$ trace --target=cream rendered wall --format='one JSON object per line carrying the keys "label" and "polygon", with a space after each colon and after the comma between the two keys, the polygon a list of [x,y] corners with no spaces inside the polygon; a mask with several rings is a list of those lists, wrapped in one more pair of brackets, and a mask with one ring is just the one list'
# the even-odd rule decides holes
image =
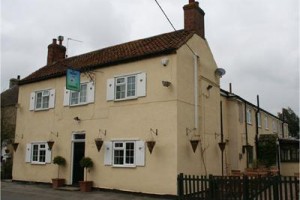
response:
{"label": "cream rendered wall", "polygon": [[[45,182],[49,182],[56,177],[57,166],[53,164],[35,165],[25,162],[25,156],[26,144],[35,141],[46,141],[52,138],[55,142],[52,151],[52,158],[57,155],[61,155],[67,159],[67,165],[61,171],[61,177],[65,178],[68,184],[71,184],[72,133],[82,131],[86,134],[85,149],[85,155],[91,157],[94,162],[94,166],[87,178],[94,181],[94,187],[124,190],[129,191],[160,194],[176,194],[177,186],[176,178],[177,172],[177,125],[178,121],[177,112],[178,107],[177,100],[177,59],[175,54],[119,65],[95,70],[95,103],[86,105],[69,107],[63,107],[63,97],[65,82],[65,77],[57,78],[20,86],[19,100],[20,108],[18,109],[16,133],[25,135],[23,139],[18,139],[19,145],[14,158],[13,180],[19,180]],[[118,168],[104,165],[104,146],[99,153],[93,140],[99,136],[99,129],[106,130],[108,134],[103,138],[105,142],[115,139],[137,139],[145,141],[151,138],[150,128],[158,130],[158,136],[152,136],[157,141],[151,156],[146,146],[145,166],[133,168]],[[115,102],[106,100],[106,80],[115,76],[136,72],[147,72],[147,96],[132,100]],[[56,91],[55,108],[50,110],[33,112],[29,110],[29,98],[32,91],[39,90],[53,87]],[[162,86],[161,80],[167,80],[172,82],[172,86],[168,88]],[[167,67],[160,65],[163,57],[169,57],[169,63]],[[73,118],[77,116],[82,120],[79,124]],[[58,132],[58,138],[49,132]],[[88,80],[87,76],[82,75],[82,80]]]}
{"label": "cream rendered wall", "polygon": [[[177,142],[178,146],[178,173],[195,174],[201,175],[208,174],[221,174],[221,154],[218,145],[219,139],[215,139],[215,133],[220,134],[220,93],[219,79],[215,75],[215,71],[217,67],[207,42],[195,34],[188,42],[188,44],[199,57],[198,62],[198,122],[199,126],[197,130],[195,130],[194,117],[195,102],[194,101],[194,58],[193,54],[185,44],[177,52],[177,58],[178,66],[177,70],[178,78],[178,120],[178,138]],[[190,139],[199,139],[201,140],[194,154],[190,143]],[[213,87],[209,92],[206,89],[208,85],[212,85]]]}

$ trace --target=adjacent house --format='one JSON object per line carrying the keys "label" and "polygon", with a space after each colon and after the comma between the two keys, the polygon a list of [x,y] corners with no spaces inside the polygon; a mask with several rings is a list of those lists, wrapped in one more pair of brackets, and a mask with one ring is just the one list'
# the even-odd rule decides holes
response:
{"label": "adjacent house", "polygon": [[[232,169],[244,169],[251,160],[246,161],[242,146],[248,144],[254,147],[256,106],[233,94],[220,89],[220,78],[225,72],[217,66],[205,37],[204,22],[204,12],[194,0],[184,6],[184,29],[109,47],[77,56],[66,58],[66,49],[63,45],[63,38],[55,39],[48,47],[47,64],[20,81],[16,134],[24,136],[16,139],[19,144],[14,157],[13,180],[18,181],[50,182],[56,175],[56,167],[52,162],[53,157],[59,155],[66,158],[68,164],[60,170],[68,185],[77,184],[84,176],[83,170],[79,165],[79,161],[84,155],[93,159],[94,165],[87,178],[93,181],[93,187],[157,194],[168,194],[175,195],[177,191],[177,173],[200,174],[221,174],[224,169],[226,174]],[[276,117],[260,108],[260,125],[259,134],[271,132],[277,134],[284,133],[279,127],[282,122]],[[73,91],[66,89],[66,69],[80,70],[80,91]],[[219,144],[221,137],[226,144],[224,152],[220,150]],[[104,145],[98,150],[95,139],[102,139]],[[149,141],[155,142],[154,149],[148,148]],[[48,145],[48,141],[54,142],[52,149]],[[273,132],[273,124],[278,128]],[[224,106],[220,110],[220,101]],[[220,159],[223,152],[226,157]],[[247,124],[245,117],[247,112]]]}

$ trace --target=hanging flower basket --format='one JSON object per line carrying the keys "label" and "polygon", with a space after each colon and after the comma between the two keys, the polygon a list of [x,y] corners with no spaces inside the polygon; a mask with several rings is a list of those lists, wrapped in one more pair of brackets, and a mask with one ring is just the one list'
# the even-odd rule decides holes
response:
{"label": "hanging flower basket", "polygon": [[219,142],[218,145],[219,143],[219,147],[222,152],[225,150],[226,143],[224,142]]}
{"label": "hanging flower basket", "polygon": [[147,146],[149,150],[149,151],[151,155],[156,142],[154,141],[147,141],[146,144],[147,142]]}
{"label": "hanging flower basket", "polygon": [[102,138],[97,138],[96,137],[95,142],[98,152],[100,151],[103,144],[103,142]]}
{"label": "hanging flower basket", "polygon": [[18,147],[19,143],[16,143],[16,142],[12,144],[14,151],[16,151]]}
{"label": "hanging flower basket", "polygon": [[48,146],[51,151],[54,144],[54,141],[47,141]]}
{"label": "hanging flower basket", "polygon": [[190,141],[194,154],[196,150],[199,142],[199,139],[191,139]]}

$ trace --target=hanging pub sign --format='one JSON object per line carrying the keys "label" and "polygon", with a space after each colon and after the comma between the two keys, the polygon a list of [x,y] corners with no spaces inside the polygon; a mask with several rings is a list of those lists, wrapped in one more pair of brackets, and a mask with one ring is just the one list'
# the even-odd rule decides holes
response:
{"label": "hanging pub sign", "polygon": [[67,69],[66,80],[66,89],[74,91],[78,91],[79,93],[80,89],[80,72],[72,69]]}

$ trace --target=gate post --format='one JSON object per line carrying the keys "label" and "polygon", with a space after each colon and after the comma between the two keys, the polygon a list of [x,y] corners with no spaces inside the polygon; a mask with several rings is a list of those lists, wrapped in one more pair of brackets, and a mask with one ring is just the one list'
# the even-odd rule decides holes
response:
{"label": "gate post", "polygon": [[248,177],[245,175],[243,175],[243,200],[248,200],[249,198],[249,184]]}
{"label": "gate post", "polygon": [[184,198],[184,186],[183,182],[184,180],[183,176],[184,177],[183,173],[179,173],[181,174],[178,174],[177,181],[177,186],[178,186],[177,190],[178,196],[178,200],[180,200]]}

